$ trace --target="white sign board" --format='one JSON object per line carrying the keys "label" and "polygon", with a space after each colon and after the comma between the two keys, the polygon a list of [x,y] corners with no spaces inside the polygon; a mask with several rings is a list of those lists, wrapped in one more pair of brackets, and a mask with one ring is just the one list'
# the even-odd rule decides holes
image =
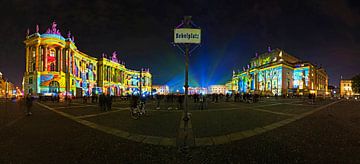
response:
{"label": "white sign board", "polygon": [[201,40],[201,29],[184,28],[174,29],[174,43],[187,43],[200,44]]}

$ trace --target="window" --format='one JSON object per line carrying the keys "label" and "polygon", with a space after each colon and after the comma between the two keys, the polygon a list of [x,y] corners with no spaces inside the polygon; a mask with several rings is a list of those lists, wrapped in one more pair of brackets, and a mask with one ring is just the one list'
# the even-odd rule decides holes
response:
{"label": "window", "polygon": [[53,50],[50,51],[50,56],[53,57],[55,56],[55,51]]}
{"label": "window", "polygon": [[50,65],[50,71],[55,71],[55,65],[56,64],[52,63]]}
{"label": "window", "polygon": [[29,77],[29,84],[32,84],[33,82],[33,78],[31,77]]}

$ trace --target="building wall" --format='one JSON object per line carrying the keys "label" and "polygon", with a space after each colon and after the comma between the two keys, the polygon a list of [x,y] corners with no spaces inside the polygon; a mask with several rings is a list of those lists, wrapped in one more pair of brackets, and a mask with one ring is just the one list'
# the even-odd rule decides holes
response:
{"label": "building wall", "polygon": [[165,85],[153,85],[152,88],[154,90],[156,90],[156,94],[163,95],[168,95],[170,93],[169,86]]}
{"label": "building wall", "polygon": [[210,85],[208,88],[208,93],[211,94],[215,94],[213,93],[218,94],[226,94],[227,89],[225,85]]}
{"label": "building wall", "polygon": [[325,70],[323,68],[319,68],[308,62],[304,62],[294,56],[290,55],[279,49],[275,49],[270,52],[267,52],[251,59],[250,63],[247,67],[243,67],[243,71],[236,74],[235,76],[238,80],[238,91],[244,93],[255,92],[268,95],[296,94],[301,95],[310,93],[314,93],[320,95],[324,95],[328,94],[327,89],[328,81],[328,77]]}
{"label": "building wall", "polygon": [[[69,33],[65,39],[61,34],[53,22],[51,29],[50,27],[44,34],[40,34],[38,31],[31,35],[27,35],[24,42],[25,44],[26,70],[25,70],[23,83],[24,93],[39,94],[60,93],[65,95],[70,94],[75,96],[79,96],[97,94],[102,92],[117,96],[126,94],[126,90],[131,91],[129,88],[140,88],[140,84],[136,85],[125,85],[130,80],[125,77],[133,75],[131,78],[134,82],[134,77],[140,78],[140,71],[136,71],[128,69],[116,59],[116,55],[110,60],[103,56],[102,58],[94,58],[78,50],[75,44],[74,39]],[[151,87],[151,74],[148,69],[143,69],[142,78],[142,87],[144,91],[150,91]]]}
{"label": "building wall", "polygon": [[341,97],[346,96],[353,96],[355,94],[352,90],[352,80],[340,80],[340,95]]}

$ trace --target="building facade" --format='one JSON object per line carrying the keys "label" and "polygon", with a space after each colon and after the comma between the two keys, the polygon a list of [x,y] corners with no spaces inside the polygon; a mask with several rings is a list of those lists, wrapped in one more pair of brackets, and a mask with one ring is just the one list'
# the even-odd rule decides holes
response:
{"label": "building facade", "polygon": [[359,94],[354,92],[352,89],[352,80],[348,80],[342,79],[340,81],[340,96],[343,97],[351,97],[355,95],[359,95]]}
{"label": "building facade", "polygon": [[170,93],[169,86],[167,85],[153,85],[152,88],[154,90],[154,94],[155,93],[159,95],[168,95]]}
{"label": "building facade", "polygon": [[[137,71],[126,68],[124,63],[117,59],[116,51],[110,56],[103,54],[99,59],[79,51],[70,32],[64,38],[61,34],[54,21],[44,34],[39,34],[39,28],[37,25],[35,33],[30,35],[28,31],[25,41],[26,70],[24,74],[23,83],[24,94],[56,94],[60,93],[65,94],[69,94],[80,97],[81,96],[103,93],[118,96],[132,93],[130,88],[140,88],[140,82],[133,85],[127,85],[127,81],[140,81],[142,78],[144,91],[150,91],[151,85],[151,74],[148,69],[144,69],[145,71]],[[141,77],[140,72],[143,72]]]}
{"label": "building facade", "polygon": [[227,89],[226,85],[210,85],[208,88],[208,94],[226,94]]}
{"label": "building facade", "polygon": [[14,96],[12,95],[16,95],[16,89],[13,83],[12,83],[7,80],[6,79],[0,71],[0,98],[8,98]]}
{"label": "building facade", "polygon": [[326,72],[323,68],[314,65],[309,62],[303,61],[279,49],[274,49],[260,55],[256,54],[254,58],[251,59],[249,64],[240,72],[236,73],[233,77],[231,83],[238,83],[238,91],[241,93],[256,93],[264,95],[281,95],[286,94],[302,95],[310,93],[314,93],[318,95],[324,95],[328,94],[327,90],[328,82],[328,76]]}

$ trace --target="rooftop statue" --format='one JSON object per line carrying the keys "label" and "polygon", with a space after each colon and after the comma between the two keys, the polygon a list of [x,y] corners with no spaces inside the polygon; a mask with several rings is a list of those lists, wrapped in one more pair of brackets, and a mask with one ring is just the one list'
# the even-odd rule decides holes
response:
{"label": "rooftop statue", "polygon": [[102,58],[107,58],[107,55],[104,53],[102,53]]}
{"label": "rooftop statue", "polygon": [[268,46],[268,52],[271,52],[271,48],[272,47]]}
{"label": "rooftop statue", "polygon": [[37,23],[36,28],[36,33],[39,33],[39,25]]}
{"label": "rooftop statue", "polygon": [[68,30],[67,38],[70,38],[71,36],[71,32],[69,31]]}
{"label": "rooftop statue", "polygon": [[56,22],[54,21],[51,26],[51,28],[48,28],[45,33],[48,34],[52,34],[61,35],[60,31],[58,31],[60,30],[56,28],[57,26]]}
{"label": "rooftop statue", "polygon": [[115,50],[112,54],[112,56],[111,60],[114,62],[118,62],[116,51]]}

